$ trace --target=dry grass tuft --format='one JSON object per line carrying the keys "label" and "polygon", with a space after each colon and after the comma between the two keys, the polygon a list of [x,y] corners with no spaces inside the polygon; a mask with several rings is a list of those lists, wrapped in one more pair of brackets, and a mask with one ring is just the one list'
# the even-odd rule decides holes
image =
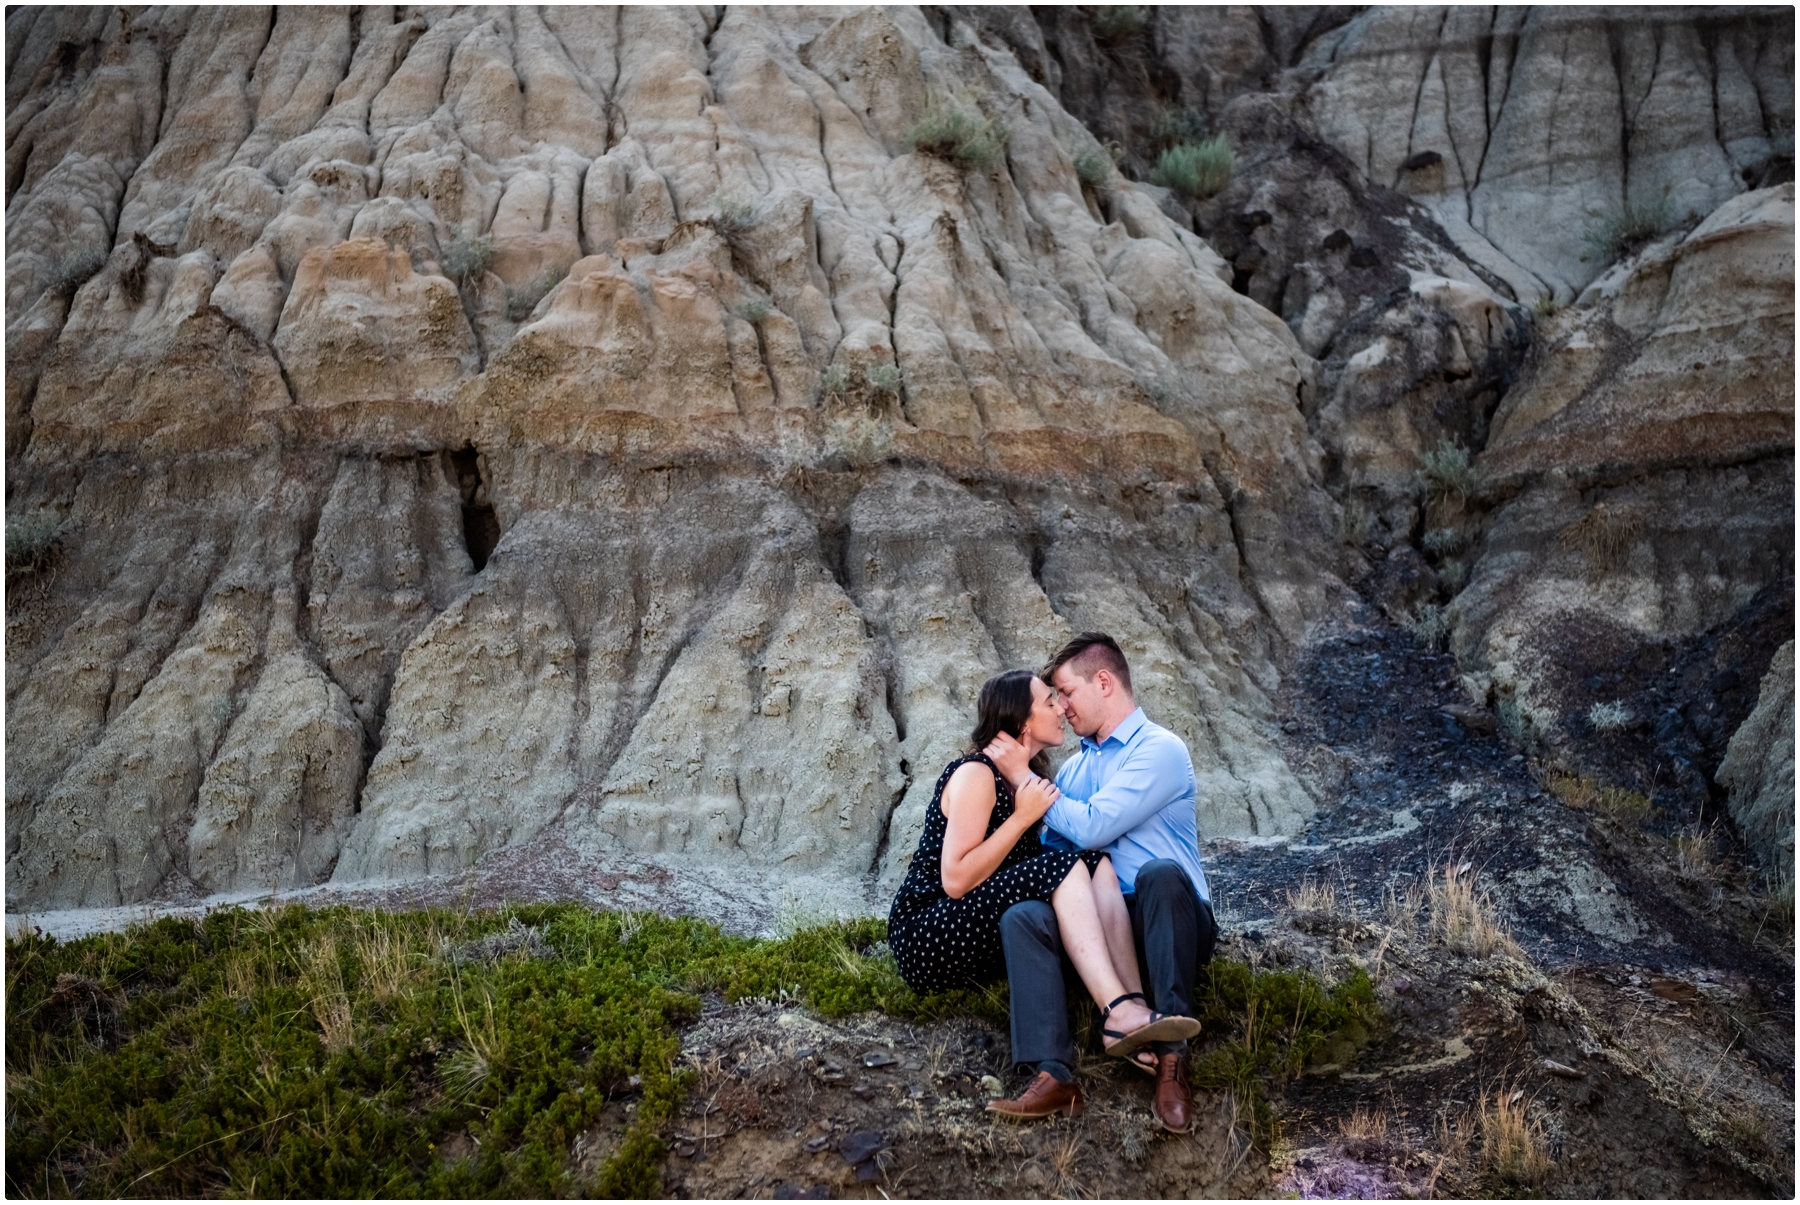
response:
{"label": "dry grass tuft", "polygon": [[1727,868],[1720,856],[1717,835],[1714,829],[1697,827],[1677,834],[1670,839],[1678,876],[1690,882],[1705,885],[1716,885],[1724,876]]}
{"label": "dry grass tuft", "polygon": [[1650,818],[1656,809],[1647,796],[1620,787],[1602,786],[1594,779],[1552,771],[1546,780],[1547,789],[1569,806],[1580,810],[1597,812],[1622,823],[1640,823]]}
{"label": "dry grass tuft", "polygon": [[401,995],[410,976],[410,952],[402,942],[398,941],[390,930],[378,924],[365,928],[358,926],[352,941],[366,983],[376,1001],[385,1005]]}
{"label": "dry grass tuft", "polygon": [[1597,503],[1586,515],[1564,531],[1559,539],[1560,547],[1580,553],[1586,558],[1590,572],[1596,575],[1607,573],[1620,567],[1642,533],[1644,524],[1642,515],[1634,509],[1610,509],[1606,503]]}
{"label": "dry grass tuft", "polygon": [[320,1025],[326,1050],[336,1053],[355,1045],[354,1026],[349,999],[342,976],[336,935],[328,931],[316,939],[308,952],[304,974],[305,985],[311,995],[311,1008]]}
{"label": "dry grass tuft", "polygon": [[224,980],[227,993],[233,998],[239,1000],[250,1000],[263,986],[261,974],[261,960],[254,949],[239,949],[229,954],[224,965]]}
{"label": "dry grass tuft", "polygon": [[1059,1137],[1050,1141],[1047,1145],[1045,1155],[1055,1178],[1054,1192],[1056,1196],[1066,1198],[1086,1196],[1075,1176],[1081,1160],[1083,1141],[1079,1131],[1071,1129]]}
{"label": "dry grass tuft", "polygon": [[1289,889],[1286,894],[1289,905],[1297,911],[1333,914],[1336,909],[1336,886],[1328,881],[1320,881],[1307,877],[1297,890]]}
{"label": "dry grass tuft", "polygon": [[1415,882],[1407,886],[1403,893],[1390,884],[1384,891],[1383,906],[1388,925],[1403,935],[1409,936],[1416,930],[1419,914],[1423,909],[1427,896],[1427,889],[1425,884]]}
{"label": "dry grass tuft", "polygon": [[1503,1088],[1488,1099],[1484,1099],[1480,1116],[1481,1161],[1485,1171],[1513,1184],[1528,1186],[1539,1186],[1548,1176],[1553,1167],[1543,1125],[1529,1116],[1527,1100],[1522,1090]]}
{"label": "dry grass tuft", "polygon": [[1526,955],[1497,916],[1490,894],[1476,891],[1471,865],[1465,862],[1460,866],[1448,863],[1432,875],[1428,890],[1431,934],[1446,946],[1484,958],[1500,953],[1522,960]]}
{"label": "dry grass tuft", "polygon": [[1303,930],[1317,931],[1335,926],[1338,912],[1336,886],[1328,880],[1316,880],[1309,876],[1297,888],[1286,890],[1286,899],[1294,914],[1294,924]]}
{"label": "dry grass tuft", "polygon": [[1385,1141],[1389,1126],[1388,1118],[1385,1113],[1358,1106],[1349,1118],[1338,1118],[1338,1124],[1341,1135],[1347,1140],[1361,1143]]}
{"label": "dry grass tuft", "polygon": [[446,1055],[439,1063],[439,1078],[453,1094],[466,1097],[473,1094],[501,1061],[504,1044],[497,1024],[492,997],[483,989],[483,1009],[473,1014],[466,1006],[458,976],[453,996],[455,1014],[464,1038],[464,1046]]}

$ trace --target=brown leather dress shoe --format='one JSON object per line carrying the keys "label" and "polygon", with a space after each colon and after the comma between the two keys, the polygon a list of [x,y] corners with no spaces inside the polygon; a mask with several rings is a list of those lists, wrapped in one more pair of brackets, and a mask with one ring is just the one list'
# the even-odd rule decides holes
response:
{"label": "brown leather dress shoe", "polygon": [[1166,1131],[1178,1133],[1189,1133],[1193,1124],[1193,1111],[1191,1094],[1187,1082],[1183,1055],[1170,1053],[1158,1055],[1157,1080],[1151,1107],[1153,1115]]}
{"label": "brown leather dress shoe", "polygon": [[1085,1111],[1085,1097],[1076,1082],[1062,1083],[1046,1072],[1040,1071],[1019,1097],[1009,1100],[992,1100],[987,1103],[987,1111],[1001,1118],[1016,1121],[1027,1121],[1057,1115],[1073,1118],[1082,1116]]}

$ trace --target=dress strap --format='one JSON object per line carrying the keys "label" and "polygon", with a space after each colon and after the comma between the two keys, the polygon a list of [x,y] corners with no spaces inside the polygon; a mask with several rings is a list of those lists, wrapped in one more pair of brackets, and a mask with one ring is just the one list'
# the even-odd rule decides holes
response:
{"label": "dress strap", "polygon": [[965,756],[964,762],[978,762],[986,766],[994,776],[997,791],[1010,799],[1014,792],[1011,785],[1000,771],[997,765],[983,752],[978,752]]}

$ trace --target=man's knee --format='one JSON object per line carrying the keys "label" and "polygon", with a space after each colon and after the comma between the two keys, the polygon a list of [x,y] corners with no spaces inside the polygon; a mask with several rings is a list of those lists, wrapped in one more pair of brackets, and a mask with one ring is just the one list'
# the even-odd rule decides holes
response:
{"label": "man's knee", "polygon": [[1008,908],[999,921],[1003,944],[1010,946],[1016,943],[1025,942],[1060,949],[1060,932],[1052,906],[1042,901],[1025,901]]}
{"label": "man's knee", "polygon": [[1145,863],[1138,871],[1133,889],[1141,903],[1153,901],[1164,904],[1175,904],[1197,902],[1198,898],[1193,886],[1180,864],[1170,859],[1158,859]]}

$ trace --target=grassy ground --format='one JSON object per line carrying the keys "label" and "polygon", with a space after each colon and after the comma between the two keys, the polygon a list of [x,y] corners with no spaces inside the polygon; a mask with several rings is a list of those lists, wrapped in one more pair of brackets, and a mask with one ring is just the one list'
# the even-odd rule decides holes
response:
{"label": "grassy ground", "polygon": [[[1005,1020],[1003,988],[922,998],[906,989],[883,950],[881,921],[822,926],[776,941],[731,937],[702,922],[557,906],[385,913],[338,908],[216,912],[196,921],[174,919],[66,943],[34,936],[7,942],[7,1194],[14,1196],[469,1196],[654,1195],[660,1192],[664,1131],[687,1086],[677,1067],[679,1027],[697,1015],[700,996],[795,998],[828,1017],[875,1009],[921,1021],[959,1013]],[[1215,962],[1200,1009],[1222,1042],[1197,1066],[1197,1078],[1260,1100],[1259,1083],[1294,1070],[1334,1030],[1374,1019],[1366,978],[1327,991],[1303,973],[1253,974],[1240,963]],[[577,1172],[570,1145],[621,1098],[631,1119],[617,1147],[591,1178]],[[466,1132],[480,1150],[452,1158],[436,1144]]]}

